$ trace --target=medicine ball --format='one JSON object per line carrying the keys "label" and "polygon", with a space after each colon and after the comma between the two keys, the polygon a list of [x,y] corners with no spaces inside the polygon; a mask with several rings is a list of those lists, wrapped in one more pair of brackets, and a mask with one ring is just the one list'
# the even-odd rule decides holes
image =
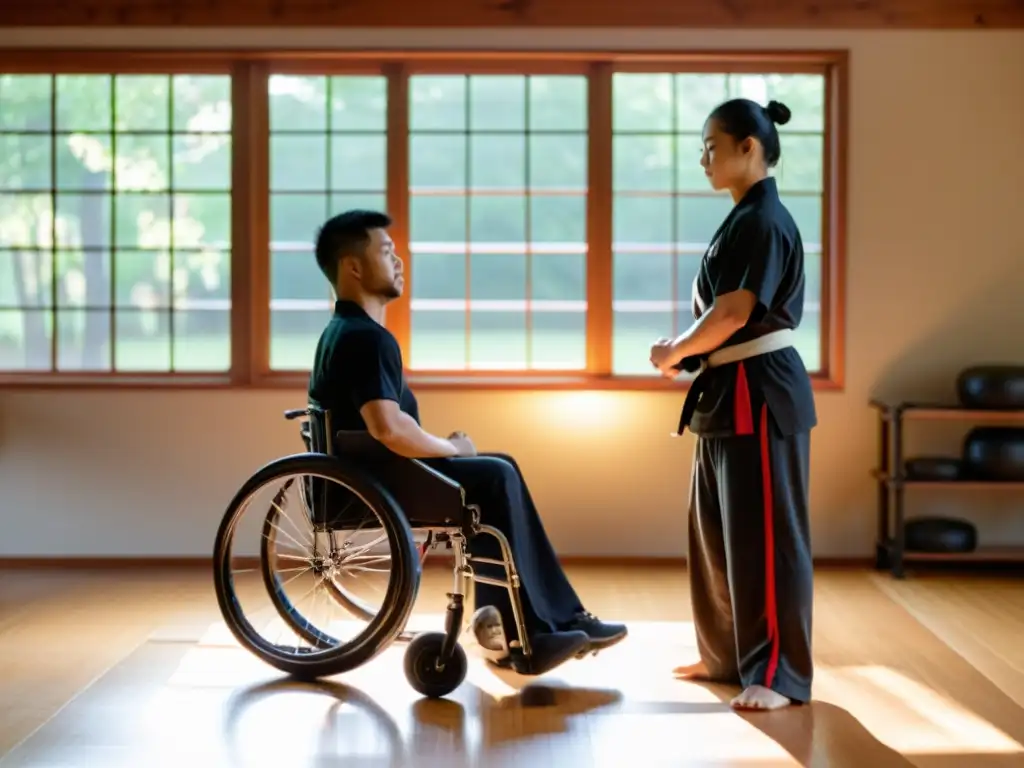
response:
{"label": "medicine ball", "polygon": [[1013,481],[1024,482],[1024,428],[987,426],[975,428],[968,432],[964,440],[964,464],[971,477],[978,480],[997,481]]}
{"label": "medicine ball", "polygon": [[1024,409],[1024,366],[1002,365],[986,365],[967,368],[959,374],[956,384],[959,401],[962,406],[975,409],[1011,410]]}
{"label": "medicine ball", "polygon": [[908,550],[933,553],[964,553],[973,551],[977,545],[977,536],[975,526],[968,521],[959,519],[935,517],[931,518],[919,518],[907,521],[905,525],[905,543]]}
{"label": "medicine ball", "polygon": [[962,473],[962,462],[956,458],[940,456],[926,456],[907,459],[905,463],[905,472],[908,479],[922,481],[942,482],[960,480]]}

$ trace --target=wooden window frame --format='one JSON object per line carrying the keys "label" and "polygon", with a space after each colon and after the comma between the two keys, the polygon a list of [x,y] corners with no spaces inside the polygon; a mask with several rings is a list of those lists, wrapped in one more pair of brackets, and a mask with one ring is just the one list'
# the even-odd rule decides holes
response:
{"label": "wooden window frame", "polygon": [[[688,382],[612,374],[612,77],[615,72],[812,73],[826,78],[824,139],[821,316],[821,366],[811,376],[816,390],[842,390],[845,384],[846,143],[848,92],[848,52],[843,50],[804,51],[596,52],[264,51],[0,51],[1,73],[232,74],[231,368],[225,374],[68,372],[0,372],[0,389],[83,388],[210,388],[305,389],[308,373],[270,370],[269,111],[267,80],[271,74],[349,75],[382,73],[388,77],[387,134],[387,206],[395,221],[391,233],[402,254],[409,254],[408,133],[408,77],[413,74],[584,74],[588,75],[587,314],[587,366],[585,371],[410,371],[409,380],[416,389],[541,389],[684,390]],[[411,289],[388,308],[386,321],[409,360]],[[416,269],[407,255],[407,272]]]}

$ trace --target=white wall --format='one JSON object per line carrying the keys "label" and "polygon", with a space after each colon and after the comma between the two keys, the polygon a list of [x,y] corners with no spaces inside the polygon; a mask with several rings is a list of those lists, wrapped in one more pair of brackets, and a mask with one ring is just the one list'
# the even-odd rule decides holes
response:
{"label": "white wall", "polygon": [[[0,46],[231,45],[402,47],[419,46],[633,48],[849,48],[851,52],[849,142],[846,390],[817,397],[821,425],[814,433],[812,453],[813,535],[819,557],[863,556],[872,553],[875,496],[869,473],[874,463],[875,423],[866,403],[872,395],[950,397],[957,370],[980,361],[1024,361],[1019,291],[1024,284],[1024,230],[1020,225],[1024,171],[1024,32],[674,32],[529,31],[511,32],[110,30],[105,31],[0,29]],[[0,556],[59,556],[208,555],[222,510],[240,483],[262,462],[299,447],[297,433],[279,412],[303,403],[304,392],[0,392]],[[482,449],[503,449],[519,456],[557,547],[565,554],[677,556],[685,553],[685,490],[690,467],[692,440],[669,440],[682,396],[662,393],[428,393],[420,397],[426,427],[441,431],[460,427],[473,434]],[[986,495],[946,492],[920,497],[924,510],[969,516],[979,522],[983,542],[1024,537],[1024,500],[1008,492]],[[958,451],[961,427],[923,430],[914,450],[931,453]]]}

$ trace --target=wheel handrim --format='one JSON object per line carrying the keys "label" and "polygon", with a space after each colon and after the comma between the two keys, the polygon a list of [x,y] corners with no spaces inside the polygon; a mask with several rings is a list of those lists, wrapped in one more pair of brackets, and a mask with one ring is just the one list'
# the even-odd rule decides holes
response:
{"label": "wheel handrim", "polygon": [[[343,654],[373,657],[403,626],[412,602],[403,595],[415,596],[419,573],[408,568],[419,563],[407,562],[408,542],[401,541],[402,528],[396,515],[381,515],[360,489],[346,483],[345,490],[357,498],[378,523],[371,538],[371,546],[386,544],[399,555],[391,563],[379,607],[370,617],[365,600],[356,605],[363,610],[365,626],[350,639],[340,639],[339,633],[311,619],[284,592],[288,575],[273,567],[280,555],[276,548],[285,539],[295,545],[296,535],[287,536],[282,522],[284,510],[279,493],[263,519],[262,532],[275,531],[275,536],[261,535],[259,568],[265,594],[276,615],[300,642],[270,642],[262,633],[239,597],[243,590],[232,566],[237,534],[243,517],[260,491],[273,481],[284,488],[308,488],[306,481],[296,482],[296,472],[277,474],[251,488],[237,499],[218,537],[216,579],[223,612],[231,630],[242,643],[272,662],[276,660],[298,663],[317,663]],[[336,588],[336,566],[360,558],[366,563],[365,551],[349,546],[349,557],[336,558],[337,552],[329,550],[332,565],[321,559],[318,584],[329,596],[326,601],[338,606],[337,593],[348,595],[346,591],[326,589],[328,584]],[[301,472],[305,478],[338,483],[338,473],[329,471]],[[316,532],[319,537],[335,538],[338,531],[322,529]],[[309,558],[295,567],[317,571]],[[393,626],[398,618],[397,631]]]}

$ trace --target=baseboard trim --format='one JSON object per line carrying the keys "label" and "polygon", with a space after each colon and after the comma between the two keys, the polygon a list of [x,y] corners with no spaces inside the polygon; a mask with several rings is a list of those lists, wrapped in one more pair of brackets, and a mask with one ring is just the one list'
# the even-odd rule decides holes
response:
{"label": "baseboard trim", "polygon": [[[60,557],[0,557],[0,569],[51,569],[106,570],[128,569],[145,570],[195,568],[209,568],[212,564],[211,557],[195,556],[176,556]],[[684,557],[636,556],[625,557],[568,555],[560,558],[564,566],[571,567],[685,568],[688,560]],[[820,557],[814,559],[814,566],[819,569],[834,568],[870,568],[875,565],[872,557]],[[441,564],[447,559],[442,552],[427,559],[428,564]]]}

